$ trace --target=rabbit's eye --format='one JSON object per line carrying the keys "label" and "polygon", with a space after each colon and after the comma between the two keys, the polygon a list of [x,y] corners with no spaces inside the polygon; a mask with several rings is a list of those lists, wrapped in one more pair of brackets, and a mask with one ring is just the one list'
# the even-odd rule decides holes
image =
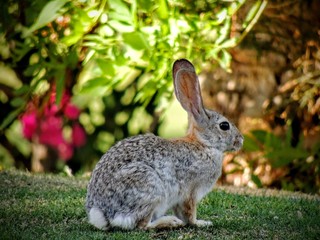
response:
{"label": "rabbit's eye", "polygon": [[230,126],[228,122],[224,121],[225,122],[221,122],[219,125],[220,129],[224,131],[226,131],[230,129]]}

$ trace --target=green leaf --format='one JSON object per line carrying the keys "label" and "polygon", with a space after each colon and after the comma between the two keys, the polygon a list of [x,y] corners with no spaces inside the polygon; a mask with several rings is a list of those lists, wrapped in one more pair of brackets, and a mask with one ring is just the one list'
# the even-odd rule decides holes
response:
{"label": "green leaf", "polygon": [[97,64],[98,66],[101,70],[105,76],[113,77],[115,74],[114,62],[113,61],[99,58],[100,59],[96,59]]}
{"label": "green leaf", "polygon": [[288,148],[283,148],[278,150],[274,150],[269,152],[266,154],[264,155],[270,160],[272,167],[277,168],[286,166],[295,160],[302,160],[307,158],[310,154],[306,151],[302,149],[287,147]]}
{"label": "green leaf", "polygon": [[95,77],[97,78],[93,78],[87,81],[82,88],[81,91],[84,92],[90,91],[96,89],[94,88],[99,88],[99,87],[108,85],[110,81],[110,79],[105,77]]}
{"label": "green leaf", "polygon": [[5,119],[3,121],[0,126],[0,131],[2,131],[6,128],[16,119],[17,119],[18,115],[22,112],[23,108],[23,106],[22,106],[17,109],[9,113]]}
{"label": "green leaf", "polygon": [[131,16],[119,14],[118,12],[111,12],[109,13],[109,17],[111,20],[115,20],[118,21],[123,22],[129,25],[132,25],[132,21]]}
{"label": "green leaf", "polygon": [[228,15],[234,15],[241,7],[246,1],[247,0],[240,0],[236,1],[230,4],[230,6],[228,6]]}
{"label": "green leaf", "polygon": [[138,12],[137,0],[133,0],[131,3],[131,7],[130,11],[131,15],[132,25],[136,26],[137,28],[138,26],[138,17],[137,10]]}
{"label": "green leaf", "polygon": [[26,102],[23,98],[19,97],[15,97],[17,98],[13,98],[10,102],[10,104],[14,107],[19,107],[25,104]]}
{"label": "green leaf", "polygon": [[111,20],[109,21],[108,22],[109,26],[113,28],[115,30],[121,33],[129,32],[133,32],[134,31],[134,27],[131,25],[126,24],[116,20]]}
{"label": "green leaf", "polygon": [[109,5],[112,10],[109,14],[110,19],[125,22],[131,25],[133,22],[132,20],[130,11],[128,7],[123,1],[119,0],[109,0]]}
{"label": "green leaf", "polygon": [[257,0],[259,1],[256,1],[254,5],[252,6],[247,15],[242,25],[243,28],[246,28],[248,25],[256,15],[261,5],[262,1],[261,0]]}
{"label": "green leaf", "polygon": [[236,46],[237,42],[237,38],[233,37],[235,38],[228,39],[220,44],[219,47],[222,48],[231,48]]}
{"label": "green leaf", "polygon": [[269,132],[262,130],[255,130],[251,132],[254,137],[262,144],[263,144],[265,148],[270,150],[271,151],[275,149],[279,149],[283,148],[285,142],[279,137],[270,132]]}
{"label": "green leaf", "polygon": [[263,186],[262,182],[261,181],[257,175],[253,174],[251,174],[251,179],[255,184],[258,188],[262,188]]}
{"label": "green leaf", "polygon": [[102,25],[99,29],[98,32],[99,36],[105,37],[109,37],[109,38],[113,36],[115,33],[115,32],[110,26],[106,25]]}
{"label": "green leaf", "polygon": [[266,131],[262,130],[253,130],[252,132],[251,130],[251,134],[261,143],[264,143],[267,135],[268,133]]}
{"label": "green leaf", "polygon": [[146,12],[150,12],[153,11],[154,7],[154,2],[149,0],[138,0],[138,5],[140,10],[142,10]]}
{"label": "green leaf", "polygon": [[221,57],[219,62],[222,68],[226,69],[224,70],[230,71],[230,67],[231,61],[232,58],[230,53],[227,50],[223,49],[221,51]]}
{"label": "green leaf", "polygon": [[121,91],[125,91],[130,85],[131,84],[136,80],[141,73],[141,70],[133,69],[131,69],[128,73],[123,76],[120,81],[115,81],[116,86],[115,87],[116,90]]}
{"label": "green leaf", "polygon": [[59,15],[58,13],[61,8],[69,1],[67,0],[53,0],[55,1],[51,1],[46,4],[40,13],[35,23],[28,29],[23,33],[23,37],[25,37],[29,36],[32,32],[41,28],[45,26],[49,23],[56,19]]}
{"label": "green leaf", "polygon": [[169,15],[167,0],[160,0],[159,2],[159,6],[157,11],[159,16],[159,18],[163,20],[168,19]]}
{"label": "green leaf", "polygon": [[231,19],[229,16],[225,21],[222,27],[220,28],[219,32],[219,36],[215,42],[215,44],[219,45],[220,44],[227,39],[229,39],[229,35],[231,27]]}
{"label": "green leaf", "polygon": [[[285,143],[282,138],[281,138],[270,132],[266,135],[265,143],[266,147],[272,149],[282,149],[285,145]],[[291,147],[290,145],[289,147]]]}
{"label": "green leaf", "polygon": [[20,96],[28,93],[30,89],[30,86],[25,84],[23,85],[19,88],[14,91],[15,96],[16,95],[20,95]]}
{"label": "green leaf", "polygon": [[248,135],[244,135],[244,139],[243,148],[244,150],[250,152],[259,151],[260,149],[259,145],[256,140],[252,137],[251,137]]}
{"label": "green leaf", "polygon": [[39,68],[41,68],[39,63],[34,64],[30,65],[24,70],[24,75],[30,77],[35,75],[39,72]]}
{"label": "green leaf", "polygon": [[210,58],[217,59],[218,57],[219,49],[217,48],[213,48],[211,49],[206,53],[206,57],[207,59]]}
{"label": "green leaf", "polygon": [[216,19],[216,21],[212,21],[212,22],[214,25],[218,25],[224,22],[225,20],[228,16],[228,14],[227,9],[223,8],[221,11],[216,14],[217,21]]}
{"label": "green leaf", "polygon": [[131,32],[129,33],[123,33],[122,35],[125,43],[132,47],[133,48],[137,50],[141,50],[148,49],[149,47],[148,43],[143,33],[139,32]]}
{"label": "green leaf", "polygon": [[70,46],[76,43],[83,37],[83,33],[81,32],[73,32],[72,35],[64,36],[61,40],[61,42],[67,45],[68,46]]}

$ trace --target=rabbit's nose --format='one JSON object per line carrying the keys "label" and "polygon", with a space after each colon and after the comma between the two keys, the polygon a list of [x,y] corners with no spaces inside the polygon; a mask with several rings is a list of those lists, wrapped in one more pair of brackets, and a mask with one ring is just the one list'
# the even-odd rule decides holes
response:
{"label": "rabbit's nose", "polygon": [[241,134],[239,138],[240,138],[240,144],[242,147],[244,140],[244,138]]}
{"label": "rabbit's nose", "polygon": [[235,140],[233,146],[235,147],[233,148],[240,149],[243,145],[243,140],[244,140],[242,136],[240,135],[241,136],[237,136]]}

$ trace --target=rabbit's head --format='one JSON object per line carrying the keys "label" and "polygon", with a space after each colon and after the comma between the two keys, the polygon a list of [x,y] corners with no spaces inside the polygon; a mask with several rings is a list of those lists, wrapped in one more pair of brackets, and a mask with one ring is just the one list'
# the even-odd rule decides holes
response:
{"label": "rabbit's head", "polygon": [[175,93],[178,100],[181,104],[183,108],[187,111],[189,119],[188,135],[193,139],[200,142],[206,146],[213,147],[221,151],[235,151],[241,149],[243,142],[243,137],[235,125],[228,120],[227,118],[216,112],[204,108],[198,79],[193,65],[187,59],[180,59],[175,62],[173,66],[173,74]]}

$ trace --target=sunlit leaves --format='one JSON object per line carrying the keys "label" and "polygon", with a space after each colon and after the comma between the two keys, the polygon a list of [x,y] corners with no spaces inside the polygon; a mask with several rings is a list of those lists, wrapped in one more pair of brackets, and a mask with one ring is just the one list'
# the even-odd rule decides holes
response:
{"label": "sunlit leaves", "polygon": [[131,32],[135,30],[134,19],[127,4],[121,0],[110,0],[109,2],[110,10],[111,10],[108,14],[109,19],[108,24],[110,26],[116,31],[123,33],[124,32]]}
{"label": "sunlit leaves", "polygon": [[114,76],[116,72],[115,70],[114,63],[113,61],[109,59],[98,58],[97,57],[96,62],[98,66],[101,70],[104,76],[111,77],[113,77]]}
{"label": "sunlit leaves", "polygon": [[41,28],[45,26],[49,23],[56,19],[59,14],[59,12],[64,5],[69,1],[66,0],[52,0],[54,1],[49,1],[44,7],[40,13],[36,21],[30,28],[25,31],[23,35],[25,37],[29,36],[32,32]]}
{"label": "sunlit leaves", "polygon": [[[45,3],[36,20],[24,33],[24,43],[16,42],[16,61],[20,60],[36,46],[42,47],[32,55],[38,57],[36,62],[30,61],[30,65],[25,69],[24,74],[33,79],[33,83],[54,79],[57,89],[57,102],[61,97],[62,91],[66,84],[65,75],[67,69],[75,69],[81,64],[85,74],[80,74],[78,90],[83,93],[97,94],[101,96],[112,93],[113,89],[123,89],[131,84],[145,82],[142,88],[139,88],[132,100],[145,106],[152,102],[156,106],[160,103],[161,97],[170,98],[171,64],[175,59],[185,57],[191,60],[197,59],[196,64],[206,61],[214,61],[227,70],[230,69],[231,56],[227,49],[234,47],[238,43],[238,38],[230,38],[231,18],[244,3],[244,0],[229,2],[208,2],[207,8],[203,8],[200,3],[194,3],[193,8],[188,7],[183,0],[174,2],[165,0],[157,1],[146,1],[142,0],[129,2],[121,0],[106,0],[95,2],[59,1],[55,0]],[[255,4],[253,9],[246,18],[249,22],[254,16],[260,5]],[[18,99],[14,106],[20,105]]]}
{"label": "sunlit leaves", "polygon": [[147,40],[144,34],[140,32],[128,32],[130,33],[125,33],[122,35],[124,42],[125,43],[131,47],[137,50],[149,50],[149,45]]}
{"label": "sunlit leaves", "polygon": [[112,19],[116,20],[132,25],[133,21],[132,20],[131,14],[129,9],[125,2],[121,0],[110,0],[108,1],[110,8],[113,10],[109,13],[109,17]]}
{"label": "sunlit leaves", "polygon": [[[84,44],[92,49],[94,49],[95,53],[91,52],[90,56],[94,56],[97,54],[115,55],[110,58],[116,61],[119,51],[125,58],[123,64],[136,64],[143,59],[142,67],[156,75],[152,79],[163,79],[155,74],[159,73],[152,66],[168,57],[171,62],[174,60],[172,56],[179,53],[178,57],[196,58],[196,53],[202,52],[206,52],[205,59],[209,60],[214,59],[224,68],[229,69],[230,66],[231,56],[226,49],[236,45],[236,39],[229,40],[231,12],[233,14],[243,3],[243,1],[230,5],[230,10],[224,8],[218,13],[214,19],[210,19],[211,12],[199,14],[193,13],[187,15],[179,13],[179,10],[174,9],[174,3],[170,3],[165,0],[160,1],[154,5],[155,15],[149,15],[151,12],[145,12],[145,8],[150,11],[151,5],[144,5],[143,1],[135,2],[131,5],[119,0],[108,1],[110,10],[107,14],[108,19],[99,29],[106,29],[108,33],[104,37],[93,35],[84,39],[89,39]],[[209,38],[203,38],[201,34],[207,35],[206,30],[202,34],[202,29],[203,22],[211,22],[211,26],[217,25],[216,37],[212,39],[211,45],[205,42]],[[147,87],[142,90],[148,93],[140,93],[136,99],[149,101],[156,90],[152,89],[148,90],[148,86],[155,86],[150,83]],[[170,65],[165,68],[164,72],[170,72]],[[138,16],[139,26],[137,26],[137,18],[132,15],[136,13]],[[148,55],[151,50],[158,55]],[[146,14],[143,19],[140,17],[142,13]],[[156,84],[159,91],[162,85]],[[146,67],[145,62],[151,65]]]}
{"label": "sunlit leaves", "polygon": [[160,0],[159,3],[157,11],[158,13],[159,18],[163,20],[168,19],[169,15],[168,4],[166,0]]}
{"label": "sunlit leaves", "polygon": [[[65,87],[74,88],[76,94],[83,95],[83,98],[108,97],[117,91],[123,95],[121,102],[133,108],[138,106],[151,107],[149,114],[161,104],[168,101],[173,95],[171,69],[173,61],[179,58],[187,58],[195,63],[197,68],[204,62],[211,62],[229,70],[231,59],[229,49],[237,45],[238,39],[230,36],[231,21],[232,17],[244,3],[244,0],[220,2],[216,1],[200,2],[170,1],[166,0],[154,1],[139,0],[127,1],[120,0],[80,1],[53,0],[48,2],[44,2],[38,16],[34,15],[35,22],[24,32],[23,42],[15,41],[15,55],[12,56],[13,62],[18,62],[24,58],[30,58],[28,64],[23,71],[23,75],[29,78],[31,88],[25,93],[15,99],[11,104],[15,107],[21,106],[33,93],[42,94],[54,83],[57,91],[57,102],[59,102]],[[255,17],[255,8],[246,19],[250,20]],[[28,12],[33,11],[29,5]]]}

